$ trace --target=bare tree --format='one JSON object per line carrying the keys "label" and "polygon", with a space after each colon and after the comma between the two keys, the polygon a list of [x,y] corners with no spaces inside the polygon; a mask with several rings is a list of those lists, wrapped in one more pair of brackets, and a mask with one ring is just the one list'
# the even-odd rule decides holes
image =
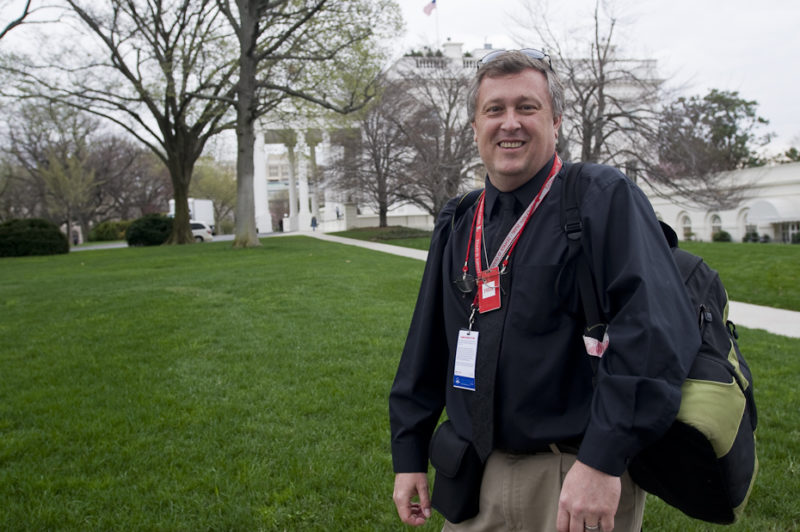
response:
{"label": "bare tree", "polygon": [[167,212],[169,200],[173,195],[171,181],[167,168],[163,164],[150,150],[140,144],[117,135],[105,135],[99,138],[94,138],[91,144],[88,164],[97,177],[99,184],[95,198],[94,209],[87,218],[80,221],[86,229],[91,224],[113,219],[128,220],[150,213]]}
{"label": "bare tree", "polygon": [[[557,34],[549,24],[545,0],[529,0],[527,4],[528,22],[525,26],[539,38],[543,46],[554,58],[554,67],[566,85],[566,107],[558,148],[563,157],[615,165],[625,171],[633,179],[647,183],[654,193],[674,201],[715,209],[729,208],[740,202],[750,184],[734,184],[725,170],[733,170],[737,165],[725,165],[715,138],[724,128],[704,127],[698,120],[696,109],[685,106],[686,98],[673,99],[680,87],[667,92],[653,60],[625,58],[619,43],[619,18],[613,11],[613,2],[595,1],[591,32],[570,30],[573,35],[592,35],[586,42],[573,43]],[[745,105],[737,109],[752,119],[756,116]],[[748,133],[739,127],[732,127],[732,135]]]}
{"label": "bare tree", "polygon": [[327,168],[328,179],[339,189],[352,194],[376,209],[379,215],[379,227],[386,227],[388,211],[392,206],[406,199],[408,195],[405,191],[409,167],[415,155],[409,144],[406,133],[398,121],[397,110],[403,107],[406,98],[404,89],[399,84],[385,84],[379,95],[354,123],[357,127],[341,131],[336,139],[340,147],[339,154]]}
{"label": "bare tree", "polygon": [[[0,39],[4,38],[11,30],[24,22],[31,12],[31,0],[27,0],[18,15],[7,23],[0,32]],[[9,2],[0,2],[0,10],[7,14],[9,7]]]}
{"label": "bare tree", "polygon": [[562,36],[550,26],[545,2],[531,0],[526,3],[527,19],[525,27],[533,32],[543,47],[552,57],[554,66],[566,87],[566,106],[558,150],[564,158],[576,157],[582,161],[612,164],[621,168],[631,167],[633,162],[641,157],[640,148],[650,137],[657,123],[659,105],[662,100],[662,81],[657,77],[655,61],[630,59],[621,55],[618,40],[618,20],[607,3],[596,0],[592,17],[592,30],[569,33],[590,36],[586,41],[575,43]]}
{"label": "bare tree", "polygon": [[407,57],[401,64],[398,72],[406,99],[396,107],[405,111],[393,114],[414,154],[412,161],[408,164],[404,187],[400,192],[400,197],[415,204],[436,216],[447,201],[458,194],[471,171],[480,166],[472,129],[466,111],[466,95],[472,73],[465,70],[461,61],[444,58],[419,58]]}
{"label": "bare tree", "polygon": [[380,35],[384,29],[398,27],[397,7],[392,0],[338,2],[326,0],[235,0],[235,10],[230,0],[217,0],[217,4],[233,28],[239,44],[238,82],[235,90],[237,149],[237,203],[235,247],[258,246],[253,197],[253,165],[254,127],[257,119],[276,109],[289,98],[312,103],[322,108],[344,113],[360,108],[374,93],[373,81],[378,71],[375,52],[378,48],[372,40]]}

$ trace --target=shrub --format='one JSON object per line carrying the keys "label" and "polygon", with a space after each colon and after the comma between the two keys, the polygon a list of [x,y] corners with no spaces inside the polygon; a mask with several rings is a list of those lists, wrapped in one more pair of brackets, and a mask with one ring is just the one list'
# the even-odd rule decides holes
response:
{"label": "shrub", "polygon": [[753,231],[746,233],[743,239],[743,242],[757,242],[759,241],[759,237],[757,232]]}
{"label": "shrub", "polygon": [[36,218],[34,219],[13,219],[0,224],[0,256],[25,256],[63,254],[69,252],[69,244],[67,238],[56,225],[46,220]]}
{"label": "shrub", "polygon": [[149,246],[160,245],[165,243],[171,232],[173,219],[161,214],[148,214],[132,222],[126,231],[125,238],[129,246]]}
{"label": "shrub", "polygon": [[793,244],[800,244],[800,233],[795,233],[792,235],[791,242]]}
{"label": "shrub", "polygon": [[121,240],[125,239],[126,232],[132,221],[105,221],[92,228],[89,234],[89,241],[108,241]]}
{"label": "shrub", "polygon": [[717,232],[712,235],[712,240],[715,242],[731,242],[732,240],[731,234],[726,231],[722,230]]}

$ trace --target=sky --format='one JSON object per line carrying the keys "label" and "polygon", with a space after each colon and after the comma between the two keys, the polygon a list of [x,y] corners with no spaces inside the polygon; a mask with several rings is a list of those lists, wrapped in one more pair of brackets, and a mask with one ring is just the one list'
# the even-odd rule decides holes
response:
{"label": "sky", "polygon": [[[768,150],[776,154],[792,146],[800,147],[800,0],[614,0],[609,2],[619,21],[616,42],[622,55],[633,58],[657,59],[659,75],[683,96],[704,95],[712,88],[739,92],[740,97],[758,102],[758,114],[771,122],[765,130],[776,135]],[[522,3],[533,3],[540,0],[436,0],[436,9],[428,16],[422,11],[429,0],[398,0],[406,23],[406,35],[396,46],[398,53],[427,45],[433,47],[448,40],[463,43],[465,51],[482,48],[486,42],[497,48],[541,47],[533,31],[522,26],[529,16]],[[556,33],[563,32],[569,39],[589,41],[592,37],[592,18],[596,0],[552,0],[538,10]]]}
{"label": "sky", "polygon": [[[772,155],[794,146],[800,148],[800,0],[603,0],[619,18],[616,42],[622,55],[632,58],[657,59],[660,76],[686,96],[704,96],[711,88],[739,92],[740,97],[758,102],[758,114],[771,122],[764,132],[774,133],[775,137],[768,149]],[[534,5],[555,31],[576,42],[588,42],[591,37],[595,0],[436,0],[436,7],[429,17],[422,12],[429,0],[397,0],[406,23],[406,34],[393,45],[396,58],[412,48],[419,49],[426,45],[434,48],[447,40],[463,43],[465,52],[482,48],[486,42],[497,48],[541,47],[533,31],[525,25],[529,12],[523,5]],[[16,12],[23,0],[0,0],[0,7]],[[7,11],[1,19],[10,18]]]}

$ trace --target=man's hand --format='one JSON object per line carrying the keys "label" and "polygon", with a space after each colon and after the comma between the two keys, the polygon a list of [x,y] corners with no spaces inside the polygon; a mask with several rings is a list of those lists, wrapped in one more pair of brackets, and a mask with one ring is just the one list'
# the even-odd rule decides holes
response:
{"label": "man's hand", "polygon": [[612,476],[576,461],[566,476],[562,488],[558,506],[557,526],[558,532],[585,532],[585,530],[595,530],[609,532],[614,529],[614,519],[619,503],[621,491],[621,482],[619,477]]}
{"label": "man's hand", "polygon": [[[393,497],[399,516],[404,523],[414,526],[419,526],[424,524],[431,515],[431,509],[427,476],[425,473],[396,473]],[[414,502],[414,497],[418,497],[418,502]]]}

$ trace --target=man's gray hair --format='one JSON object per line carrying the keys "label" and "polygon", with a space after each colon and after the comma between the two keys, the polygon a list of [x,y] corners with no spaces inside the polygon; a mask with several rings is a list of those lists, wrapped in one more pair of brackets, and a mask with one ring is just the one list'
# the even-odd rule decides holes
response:
{"label": "man's gray hair", "polygon": [[470,123],[475,120],[478,92],[480,84],[485,77],[496,77],[517,74],[527,69],[533,69],[542,73],[547,80],[552,110],[554,118],[559,117],[563,114],[564,106],[564,87],[558,76],[551,68],[548,61],[541,59],[535,59],[517,51],[509,51],[490,61],[480,66],[470,85],[467,95],[467,106]]}

